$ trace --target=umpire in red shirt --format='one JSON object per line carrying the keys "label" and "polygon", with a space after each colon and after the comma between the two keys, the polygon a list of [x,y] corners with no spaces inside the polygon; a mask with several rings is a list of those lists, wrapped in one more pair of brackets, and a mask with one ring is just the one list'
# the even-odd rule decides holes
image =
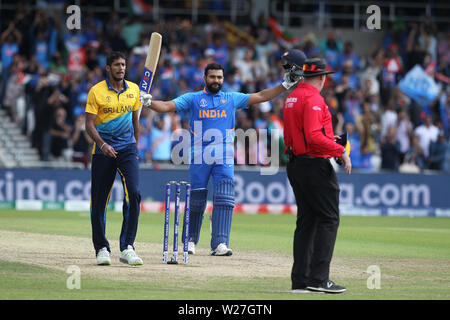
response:
{"label": "umpire in red shirt", "polygon": [[[298,209],[297,214],[296,229],[294,235],[294,261],[291,274],[293,292],[298,293],[318,292],[335,293],[342,293],[347,289],[336,284],[329,279],[329,271],[339,223],[339,195],[340,191],[335,171],[331,164],[329,159],[333,157],[341,160],[346,173],[351,174],[351,162],[349,156],[342,145],[336,143],[332,125],[332,117],[324,100],[320,93],[324,85],[327,75],[334,72],[327,70],[325,60],[318,58],[306,59],[302,67],[304,80],[291,93],[286,99],[283,110],[284,126],[284,141],[287,148],[285,152],[289,154],[290,160],[287,166],[287,175],[294,192]],[[289,52],[283,57],[284,65],[295,64],[296,55]]]}

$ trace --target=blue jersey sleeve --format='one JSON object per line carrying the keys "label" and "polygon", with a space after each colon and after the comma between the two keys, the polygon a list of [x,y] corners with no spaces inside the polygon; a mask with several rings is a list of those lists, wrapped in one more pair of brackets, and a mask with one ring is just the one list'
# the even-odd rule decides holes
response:
{"label": "blue jersey sleeve", "polygon": [[186,93],[174,99],[173,101],[175,104],[178,112],[179,111],[189,111],[190,109],[193,97],[193,93]]}
{"label": "blue jersey sleeve", "polygon": [[234,93],[231,93],[235,108],[237,109],[239,108],[243,108],[247,109],[248,107],[248,103],[250,94],[246,94],[237,92],[232,92]]}

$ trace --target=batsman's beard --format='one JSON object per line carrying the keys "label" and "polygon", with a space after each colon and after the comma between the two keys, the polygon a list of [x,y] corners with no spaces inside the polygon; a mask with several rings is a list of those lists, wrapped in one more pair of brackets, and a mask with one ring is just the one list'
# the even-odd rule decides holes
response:
{"label": "batsman's beard", "polygon": [[217,83],[210,83],[212,84],[207,84],[206,86],[208,91],[214,94],[218,93],[221,90],[222,86],[221,84]]}

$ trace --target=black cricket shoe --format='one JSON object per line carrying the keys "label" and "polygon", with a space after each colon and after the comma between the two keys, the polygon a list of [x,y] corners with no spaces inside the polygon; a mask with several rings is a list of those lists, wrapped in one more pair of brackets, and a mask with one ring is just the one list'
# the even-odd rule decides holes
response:
{"label": "black cricket shoe", "polygon": [[333,281],[329,280],[317,286],[308,286],[307,289],[312,291],[319,292],[331,293],[333,294],[342,293],[346,291],[347,290],[345,287],[337,285],[333,282]]}

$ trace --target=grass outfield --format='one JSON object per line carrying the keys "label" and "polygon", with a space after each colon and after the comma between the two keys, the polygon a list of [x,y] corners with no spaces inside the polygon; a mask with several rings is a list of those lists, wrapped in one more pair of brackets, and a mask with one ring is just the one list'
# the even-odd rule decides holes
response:
{"label": "grass outfield", "polygon": [[[366,217],[342,216],[331,269],[331,278],[349,289],[346,293],[339,295],[296,295],[289,292],[290,286],[289,271],[291,266],[292,244],[296,216],[288,215],[234,215],[230,245],[236,253],[230,257],[193,257],[189,265],[165,266],[161,264],[162,248],[163,214],[142,213],[136,243],[138,253],[140,248],[156,248],[150,259],[143,260],[147,269],[139,269],[121,265],[109,270],[116,270],[122,273],[117,276],[102,274],[103,267],[95,266],[95,258],[90,247],[82,258],[72,253],[71,244],[58,243],[64,248],[58,257],[71,266],[71,259],[82,262],[94,272],[86,274],[81,274],[81,290],[68,290],[65,283],[69,275],[64,270],[45,263],[35,263],[23,260],[21,255],[48,255],[51,262],[51,254],[46,252],[46,245],[38,249],[30,249],[25,245],[14,251],[17,256],[6,258],[0,255],[0,299],[86,299],[211,300],[248,300],[349,299],[433,299],[448,300],[450,296],[450,219],[442,218]],[[83,212],[0,210],[0,236],[11,241],[11,246],[17,245],[11,237],[17,237],[24,241],[40,236],[45,239],[77,239],[85,244],[89,243],[91,235],[89,213]],[[244,277],[215,275],[184,279],[182,275],[206,267],[208,259],[220,259],[224,266],[239,259],[242,267],[248,268],[252,260],[245,260],[247,251],[250,257],[260,257],[264,262],[274,256],[274,263],[283,263],[278,274],[271,274],[271,265],[254,267],[267,268],[264,276],[248,274]],[[107,235],[111,244],[117,245],[122,219],[120,213],[112,212],[107,215]],[[379,266],[381,273],[381,289],[367,289],[367,268],[372,265]],[[209,245],[209,222],[206,217],[198,246],[207,252]],[[172,274],[164,273],[171,267]],[[160,272],[153,277],[153,271]]]}

